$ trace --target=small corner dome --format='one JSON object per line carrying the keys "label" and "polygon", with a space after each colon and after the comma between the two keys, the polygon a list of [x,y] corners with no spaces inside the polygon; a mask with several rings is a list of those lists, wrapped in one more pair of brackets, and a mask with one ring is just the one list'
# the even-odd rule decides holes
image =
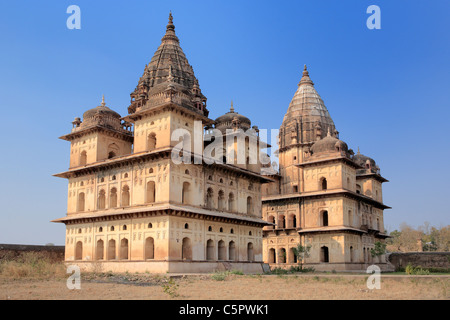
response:
{"label": "small corner dome", "polygon": [[348,152],[348,147],[346,143],[333,136],[329,135],[324,138],[320,140],[315,142],[312,146],[310,150],[314,154],[325,152],[331,152],[340,151]]}
{"label": "small corner dome", "polygon": [[231,106],[230,111],[223,115],[215,119],[215,127],[219,129],[231,129],[233,126],[233,121],[239,120],[239,127],[246,130],[250,128],[251,127],[251,123],[250,119],[234,111],[233,104],[231,104]]}
{"label": "small corner dome", "polygon": [[107,107],[104,102],[104,98],[103,96],[101,105],[91,109],[87,110],[83,115],[83,120],[90,119],[97,115],[108,116],[112,117],[113,118],[120,119],[121,115]]}
{"label": "small corner dome", "polygon": [[376,168],[378,167],[376,164],[375,160],[360,153],[358,149],[358,153],[353,157],[353,161],[357,164],[363,167],[365,167],[366,164],[370,163],[370,164],[372,168]]}

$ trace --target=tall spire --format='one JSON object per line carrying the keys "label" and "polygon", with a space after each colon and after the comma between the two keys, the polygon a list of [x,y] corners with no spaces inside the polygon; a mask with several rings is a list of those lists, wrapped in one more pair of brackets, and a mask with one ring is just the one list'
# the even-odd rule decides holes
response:
{"label": "tall spire", "polygon": [[308,72],[306,64],[304,66],[303,74],[301,79],[298,85],[300,86],[304,84],[308,84],[313,85],[315,84],[313,83],[309,76],[309,72]]}

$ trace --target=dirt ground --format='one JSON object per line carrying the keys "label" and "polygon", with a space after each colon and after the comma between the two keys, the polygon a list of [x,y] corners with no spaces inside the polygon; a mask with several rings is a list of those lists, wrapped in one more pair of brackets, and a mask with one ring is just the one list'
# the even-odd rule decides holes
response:
{"label": "dirt ground", "polygon": [[398,300],[409,299],[431,299],[448,300],[450,296],[450,276],[407,276],[381,275],[381,289],[367,289],[367,275],[315,274],[271,275],[247,275],[225,274],[179,276],[159,275],[134,275],[126,274],[122,275],[103,274],[99,275],[84,275],[81,279],[81,289],[69,290],[66,283],[68,278],[55,278],[39,279],[27,278],[13,279],[6,277],[0,277],[0,300],[22,300],[47,299],[70,300],[76,299],[93,300],[147,299],[152,300],[258,300],[345,299],[361,299],[365,300],[380,299]]}

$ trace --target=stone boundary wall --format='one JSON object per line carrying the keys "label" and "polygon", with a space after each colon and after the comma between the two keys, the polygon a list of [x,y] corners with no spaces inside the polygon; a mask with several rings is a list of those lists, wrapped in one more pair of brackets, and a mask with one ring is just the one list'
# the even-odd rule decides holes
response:
{"label": "stone boundary wall", "polygon": [[65,252],[65,246],[55,246],[33,245],[7,244],[0,244],[0,260],[5,259],[12,259],[18,256],[24,252],[36,252],[47,253],[49,258],[53,260],[63,261]]}
{"label": "stone boundary wall", "polygon": [[419,266],[423,268],[441,268],[450,269],[450,252],[408,252],[404,253],[400,252],[394,252],[386,255],[388,260],[395,268],[396,271],[400,268],[404,268],[410,263],[415,267]]}

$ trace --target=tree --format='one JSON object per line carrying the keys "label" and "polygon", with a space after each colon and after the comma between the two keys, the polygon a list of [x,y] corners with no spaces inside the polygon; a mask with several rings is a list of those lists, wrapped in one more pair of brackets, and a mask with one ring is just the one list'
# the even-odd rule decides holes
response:
{"label": "tree", "polygon": [[299,265],[301,270],[303,261],[306,257],[309,257],[310,253],[311,245],[304,246],[299,243],[296,248],[295,246],[293,249],[293,251],[294,253],[297,258],[297,262]]}
{"label": "tree", "polygon": [[371,249],[370,250],[371,256],[374,257],[380,256],[386,253],[386,244],[379,241],[376,241],[375,243],[375,247]]}

